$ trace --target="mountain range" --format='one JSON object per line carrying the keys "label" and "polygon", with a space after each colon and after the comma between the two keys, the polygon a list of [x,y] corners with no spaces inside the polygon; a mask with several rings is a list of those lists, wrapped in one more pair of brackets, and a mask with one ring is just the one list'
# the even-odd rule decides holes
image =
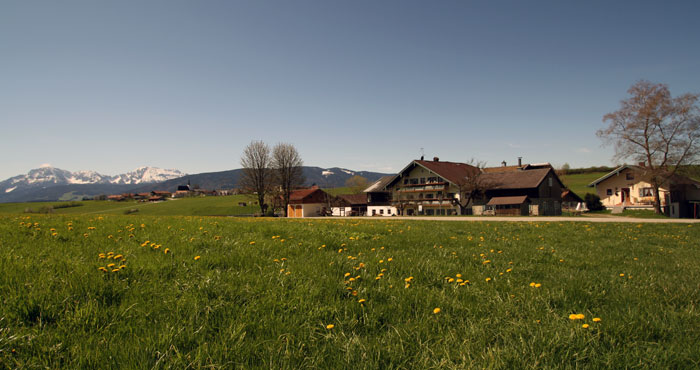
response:
{"label": "mountain range", "polygon": [[[59,200],[80,200],[104,194],[111,194],[149,192],[154,190],[175,191],[179,185],[189,184],[203,189],[229,189],[237,187],[243,169],[187,175],[175,169],[163,169],[152,167],[141,167],[125,174],[110,176],[102,175],[94,171],[86,171],[72,172],[48,166],[43,167],[31,170],[26,175],[19,175],[0,182],[0,202],[54,201]],[[330,168],[310,167],[304,166],[305,185],[317,184],[322,187],[341,187],[351,176],[360,175],[372,182],[388,174],[365,171],[354,171],[338,167]]]}

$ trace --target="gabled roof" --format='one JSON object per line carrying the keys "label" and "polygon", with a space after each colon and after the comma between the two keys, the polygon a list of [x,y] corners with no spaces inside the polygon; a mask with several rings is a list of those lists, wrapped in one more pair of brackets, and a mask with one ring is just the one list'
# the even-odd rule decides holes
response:
{"label": "gabled roof", "polygon": [[[649,169],[645,167],[633,165],[628,165],[626,164],[619,167],[605,175],[599,178],[587,185],[589,187],[593,187],[602,182],[613,176],[618,174],[627,169],[640,173],[646,174]],[[694,180],[686,176],[678,174],[675,174],[669,179],[672,184],[679,185],[692,185],[700,189],[700,182]]]}
{"label": "gabled roof", "polygon": [[300,201],[308,197],[317,191],[323,191],[316,187],[311,187],[313,188],[294,190],[290,195],[290,201]]}
{"label": "gabled roof", "polygon": [[479,172],[478,168],[469,164],[456,162],[436,161],[415,160],[415,162],[450,182],[454,183],[462,181],[466,177],[473,175]]}
{"label": "gabled roof", "polygon": [[365,206],[368,202],[366,194],[345,194],[336,196],[351,205],[360,205],[365,204]]}
{"label": "gabled roof", "polygon": [[385,186],[391,185],[400,178],[401,174],[416,166],[420,166],[426,169],[448,181],[454,184],[460,182],[465,178],[480,172],[477,167],[464,163],[444,161],[438,161],[414,160],[401,170],[398,175],[391,179]]}
{"label": "gabled roof", "polygon": [[609,178],[620,173],[624,170],[627,169],[631,169],[636,171],[640,171],[642,168],[638,166],[628,165],[622,165],[605,175],[599,178],[587,185],[587,187],[593,187]]}
{"label": "gabled roof", "polygon": [[529,201],[527,195],[521,196],[499,197],[494,197],[490,199],[487,205],[507,205],[522,204]]}
{"label": "gabled roof", "polygon": [[384,176],[379,179],[373,183],[362,192],[368,193],[366,192],[381,192],[385,191],[386,186],[398,175],[390,175],[388,176]]}
{"label": "gabled roof", "polygon": [[583,199],[582,199],[575,193],[568,189],[567,189],[562,192],[561,197],[563,202],[583,202]]}
{"label": "gabled roof", "polygon": [[537,168],[537,169],[483,173],[480,179],[486,186],[486,190],[517,189],[537,188],[552,170],[551,168]]}

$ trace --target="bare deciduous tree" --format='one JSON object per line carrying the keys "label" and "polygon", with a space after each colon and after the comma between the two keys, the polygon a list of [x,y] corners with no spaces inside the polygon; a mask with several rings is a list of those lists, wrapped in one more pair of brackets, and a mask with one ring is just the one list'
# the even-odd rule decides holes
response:
{"label": "bare deciduous tree", "polygon": [[266,210],[265,200],[265,196],[269,191],[273,180],[271,168],[271,160],[270,149],[268,145],[261,141],[253,141],[245,148],[240,162],[243,170],[242,175],[239,181],[239,186],[246,194],[254,194],[257,198],[261,210],[261,214],[264,215]]}
{"label": "bare deciduous tree", "polygon": [[608,127],[598,130],[597,134],[605,143],[615,145],[615,160],[631,159],[644,164],[651,173],[651,182],[654,189],[654,207],[656,212],[660,213],[659,187],[675,175],[679,167],[694,162],[700,151],[700,109],[697,105],[699,94],[686,94],[673,98],[666,84],[655,84],[648,81],[639,81],[630,87],[628,92],[631,96],[621,102],[621,109],[603,116],[603,121],[609,123]]}
{"label": "bare deciduous tree", "polygon": [[491,183],[484,174],[483,169],[486,165],[486,162],[476,161],[473,158],[468,164],[473,166],[479,171],[473,171],[475,172],[453,183],[458,190],[459,198],[456,202],[459,205],[461,214],[466,214],[466,210],[473,201],[484,196],[487,188],[492,185]]}
{"label": "bare deciduous tree", "polygon": [[279,186],[279,190],[282,200],[282,204],[285,216],[287,216],[288,206],[290,199],[291,192],[296,188],[302,185],[304,181],[304,177],[302,168],[303,162],[299,154],[294,145],[286,143],[279,143],[273,148],[272,161],[272,166],[275,176],[275,183]]}

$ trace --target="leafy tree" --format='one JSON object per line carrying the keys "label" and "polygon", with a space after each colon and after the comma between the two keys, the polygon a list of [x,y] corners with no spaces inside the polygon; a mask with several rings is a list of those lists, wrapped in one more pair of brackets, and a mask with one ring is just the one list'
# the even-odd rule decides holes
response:
{"label": "leafy tree", "polygon": [[654,207],[656,212],[660,213],[659,187],[673,177],[681,166],[692,163],[696,160],[700,151],[700,111],[697,94],[686,94],[673,98],[666,84],[656,84],[643,80],[632,85],[628,91],[630,97],[622,101],[620,110],[604,115],[603,121],[608,123],[607,127],[597,131],[597,135],[607,144],[615,147],[615,160],[630,159],[644,164],[651,174],[650,181],[654,189]]}
{"label": "leafy tree", "polygon": [[345,182],[345,186],[350,188],[353,194],[359,194],[363,192],[369,185],[368,179],[362,176],[358,175],[354,175]]}

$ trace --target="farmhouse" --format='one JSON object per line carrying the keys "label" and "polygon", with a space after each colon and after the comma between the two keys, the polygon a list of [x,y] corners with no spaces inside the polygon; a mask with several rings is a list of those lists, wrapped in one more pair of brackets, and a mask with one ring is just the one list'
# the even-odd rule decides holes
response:
{"label": "farmhouse", "polygon": [[410,163],[385,185],[384,189],[391,194],[391,205],[394,206],[398,215],[454,215],[459,214],[459,207],[456,202],[461,197],[457,187],[466,177],[475,175],[479,173],[479,169],[468,164],[455,162],[441,161],[436,156],[433,161],[415,160]]}
{"label": "farmhouse", "polygon": [[316,186],[310,187],[312,188],[296,190],[290,194],[290,201],[287,210],[288,217],[295,218],[323,216],[330,212],[328,207],[329,203],[330,195],[325,192]]}
{"label": "farmhouse", "polygon": [[[517,166],[507,166],[504,161],[502,166],[481,169],[465,163],[441,161],[436,156],[432,161],[414,160],[383,186],[379,181],[366,190],[367,193],[389,193],[390,202],[398,215],[456,215],[461,213],[460,200],[465,199],[466,185],[468,178],[478,178],[482,193],[467,206],[467,213],[471,210],[474,214],[561,215],[562,191],[565,188],[549,163],[521,165],[520,160]],[[373,198],[369,197],[368,211],[373,208]]]}
{"label": "farmhouse", "polygon": [[[594,187],[603,205],[607,208],[653,209],[654,197],[654,189],[651,183],[651,171],[644,166],[622,165],[604,176],[592,182],[588,187]],[[700,182],[681,175],[676,174],[659,187],[659,199],[662,207],[670,217],[681,217],[700,218]]]}

